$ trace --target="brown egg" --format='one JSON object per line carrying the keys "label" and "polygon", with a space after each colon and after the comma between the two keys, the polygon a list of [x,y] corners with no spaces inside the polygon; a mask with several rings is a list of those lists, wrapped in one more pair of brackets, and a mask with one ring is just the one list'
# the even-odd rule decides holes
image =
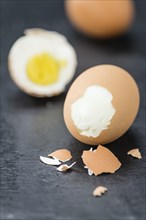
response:
{"label": "brown egg", "polygon": [[105,144],[111,142],[115,140],[121,136],[129,129],[133,122],[137,114],[139,107],[139,91],[136,82],[128,72],[121,68],[113,65],[100,65],[91,68],[82,73],[73,83],[68,92],[64,105],[64,117],[65,123],[68,129],[73,136],[80,141],[84,143],[94,145],[101,144]]}
{"label": "brown egg", "polygon": [[72,24],[80,31],[90,36],[102,38],[106,38],[118,35],[126,31],[130,26],[133,20],[134,14],[134,8],[133,1],[131,0],[84,0],[66,0],[65,2],[65,6],[67,14]]}

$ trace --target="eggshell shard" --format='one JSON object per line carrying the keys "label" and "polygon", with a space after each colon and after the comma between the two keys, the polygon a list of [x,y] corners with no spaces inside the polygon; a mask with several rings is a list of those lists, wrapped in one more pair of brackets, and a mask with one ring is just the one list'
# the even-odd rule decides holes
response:
{"label": "eggshell shard", "polygon": [[108,149],[100,145],[99,145],[96,150],[92,151],[83,151],[82,158],[82,159],[84,163],[94,174],[96,176],[103,173],[115,173],[121,166],[121,164],[117,157]]}
{"label": "eggshell shard", "polygon": [[134,149],[133,149],[129,151],[128,152],[127,154],[132,156],[133,157],[140,159],[142,158],[142,156],[138,148]]}
{"label": "eggshell shard", "polygon": [[132,0],[121,1],[111,0],[90,0],[85,1],[81,0],[66,0],[65,3],[66,12],[68,17],[73,25],[81,32],[89,36],[102,38],[106,38],[115,36],[123,33],[128,30],[128,29],[132,23],[134,15],[134,5]]}
{"label": "eggshell shard", "polygon": [[87,166],[84,166],[84,168],[88,170],[88,175],[91,175],[89,176],[93,175],[93,173],[90,169],[89,170]]}
{"label": "eggshell shard", "polygon": [[[78,140],[82,142],[87,144],[92,145],[104,144],[109,143],[117,139],[125,133],[130,127],[134,121],[138,112],[139,106],[139,102],[140,100],[138,87],[135,81],[129,73],[123,69],[117,66],[111,65],[101,65],[93,67],[85,71],[77,77],[71,86],[67,94],[64,105],[64,120],[67,127],[70,133]],[[89,137],[85,135],[81,135],[79,130],[74,123],[71,112],[71,107],[73,103],[74,103],[84,95],[86,90],[90,87],[95,85],[100,86],[108,90],[112,95],[112,104],[116,111],[111,120],[109,126],[108,124],[108,129],[103,130],[97,137]]]}
{"label": "eggshell shard", "polygon": [[[57,96],[64,91],[66,86],[74,76],[77,64],[77,58],[75,50],[67,40],[66,37],[56,32],[37,28],[31,28],[33,29],[28,29],[24,31],[25,35],[16,40],[16,41],[12,46],[9,53],[8,58],[8,66],[10,75],[17,86],[23,91],[32,96],[39,97],[48,97]],[[51,84],[46,85],[42,85],[35,83],[28,77],[26,69],[28,62],[32,57],[37,56],[44,53],[48,54],[58,61],[66,60],[66,65],[59,69],[59,76],[57,80]]]}
{"label": "eggshell shard", "polygon": [[57,170],[61,172],[65,172],[69,169],[74,166],[76,162],[72,163],[71,165],[63,164],[58,167]]}
{"label": "eggshell shard", "polygon": [[40,160],[45,164],[50,165],[60,165],[61,163],[59,160],[55,159],[48,158],[46,157],[40,156]]}
{"label": "eggshell shard", "polygon": [[107,192],[108,189],[107,188],[102,186],[98,186],[98,188],[97,186],[93,192],[93,196],[97,197],[100,196],[106,192]]}
{"label": "eggshell shard", "polygon": [[72,156],[69,150],[65,149],[60,149],[58,150],[57,150],[48,155],[50,158],[50,156],[59,160],[63,162],[65,162],[71,159],[72,157]]}

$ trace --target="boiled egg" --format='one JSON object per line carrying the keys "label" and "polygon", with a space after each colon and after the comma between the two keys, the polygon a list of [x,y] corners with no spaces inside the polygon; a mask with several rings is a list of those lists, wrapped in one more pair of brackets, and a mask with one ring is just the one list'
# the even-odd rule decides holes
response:
{"label": "boiled egg", "polygon": [[113,37],[117,35],[119,35],[127,31],[131,25],[134,17],[134,5],[132,0],[66,0],[65,3],[66,12],[69,19],[74,26],[81,32],[89,36],[100,38],[104,38]]}
{"label": "boiled egg", "polygon": [[13,45],[10,50],[8,57],[8,65],[10,74],[13,80],[19,88],[28,94],[37,97],[49,97],[53,96],[58,95],[64,91],[66,86],[73,77],[76,69],[77,63],[77,58],[75,50],[67,40],[66,37],[56,32],[46,30],[37,28],[33,28],[24,31],[25,35],[19,38]]}
{"label": "boiled egg", "polygon": [[129,129],[133,122],[138,112],[140,99],[138,86],[132,76],[125,70],[120,67],[112,65],[99,65],[86,70],[86,71],[79,75],[77,79],[73,83],[70,88],[66,97],[64,105],[64,120],[67,127],[69,131],[75,138],[84,143],[91,145],[105,144],[114,141],[120,137]]}

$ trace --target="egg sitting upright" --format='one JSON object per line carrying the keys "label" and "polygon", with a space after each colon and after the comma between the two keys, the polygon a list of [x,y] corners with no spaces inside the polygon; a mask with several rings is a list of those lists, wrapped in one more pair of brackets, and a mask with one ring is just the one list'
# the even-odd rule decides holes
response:
{"label": "egg sitting upright", "polygon": [[28,94],[37,97],[49,97],[53,96],[58,95],[64,91],[65,87],[73,77],[76,69],[77,63],[77,58],[76,53],[74,49],[67,40],[66,37],[56,32],[37,28],[33,28],[24,31],[25,35],[21,37],[15,42],[10,50],[8,57],[8,65],[10,74],[13,80],[19,88]]}
{"label": "egg sitting upright", "polygon": [[87,144],[91,145],[106,144],[111,142],[117,139],[123,135],[130,127],[133,123],[136,116],[138,112],[140,99],[138,86],[132,76],[126,71],[118,66],[105,64],[107,65],[101,65],[90,68],[85,71],[76,78],[69,90],[64,104],[64,117],[65,123],[68,129],[73,136],[80,141]]}

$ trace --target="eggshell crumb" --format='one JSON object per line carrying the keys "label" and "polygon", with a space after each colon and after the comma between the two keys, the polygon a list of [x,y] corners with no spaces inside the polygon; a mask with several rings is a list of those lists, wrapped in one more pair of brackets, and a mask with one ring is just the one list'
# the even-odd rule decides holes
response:
{"label": "eggshell crumb", "polygon": [[100,196],[106,192],[107,192],[108,189],[107,188],[102,186],[98,186],[98,188],[97,186],[93,192],[93,196],[98,197],[96,196]]}
{"label": "eggshell crumb", "polygon": [[108,149],[103,146],[99,145],[96,150],[92,151],[91,150],[87,151],[83,151],[82,158],[82,159],[84,163],[90,171],[94,173],[95,177],[96,176],[103,173],[115,173],[121,166],[122,165],[116,156]]}
{"label": "eggshell crumb", "polygon": [[57,150],[48,155],[50,158],[50,156],[59,160],[63,162],[65,162],[71,159],[72,157],[72,156],[69,150],[65,149],[60,149],[58,150]]}
{"label": "eggshell crumb", "polygon": [[142,156],[138,148],[134,149],[133,149],[127,152],[127,154],[132,156],[133,157],[140,159],[142,158]]}

